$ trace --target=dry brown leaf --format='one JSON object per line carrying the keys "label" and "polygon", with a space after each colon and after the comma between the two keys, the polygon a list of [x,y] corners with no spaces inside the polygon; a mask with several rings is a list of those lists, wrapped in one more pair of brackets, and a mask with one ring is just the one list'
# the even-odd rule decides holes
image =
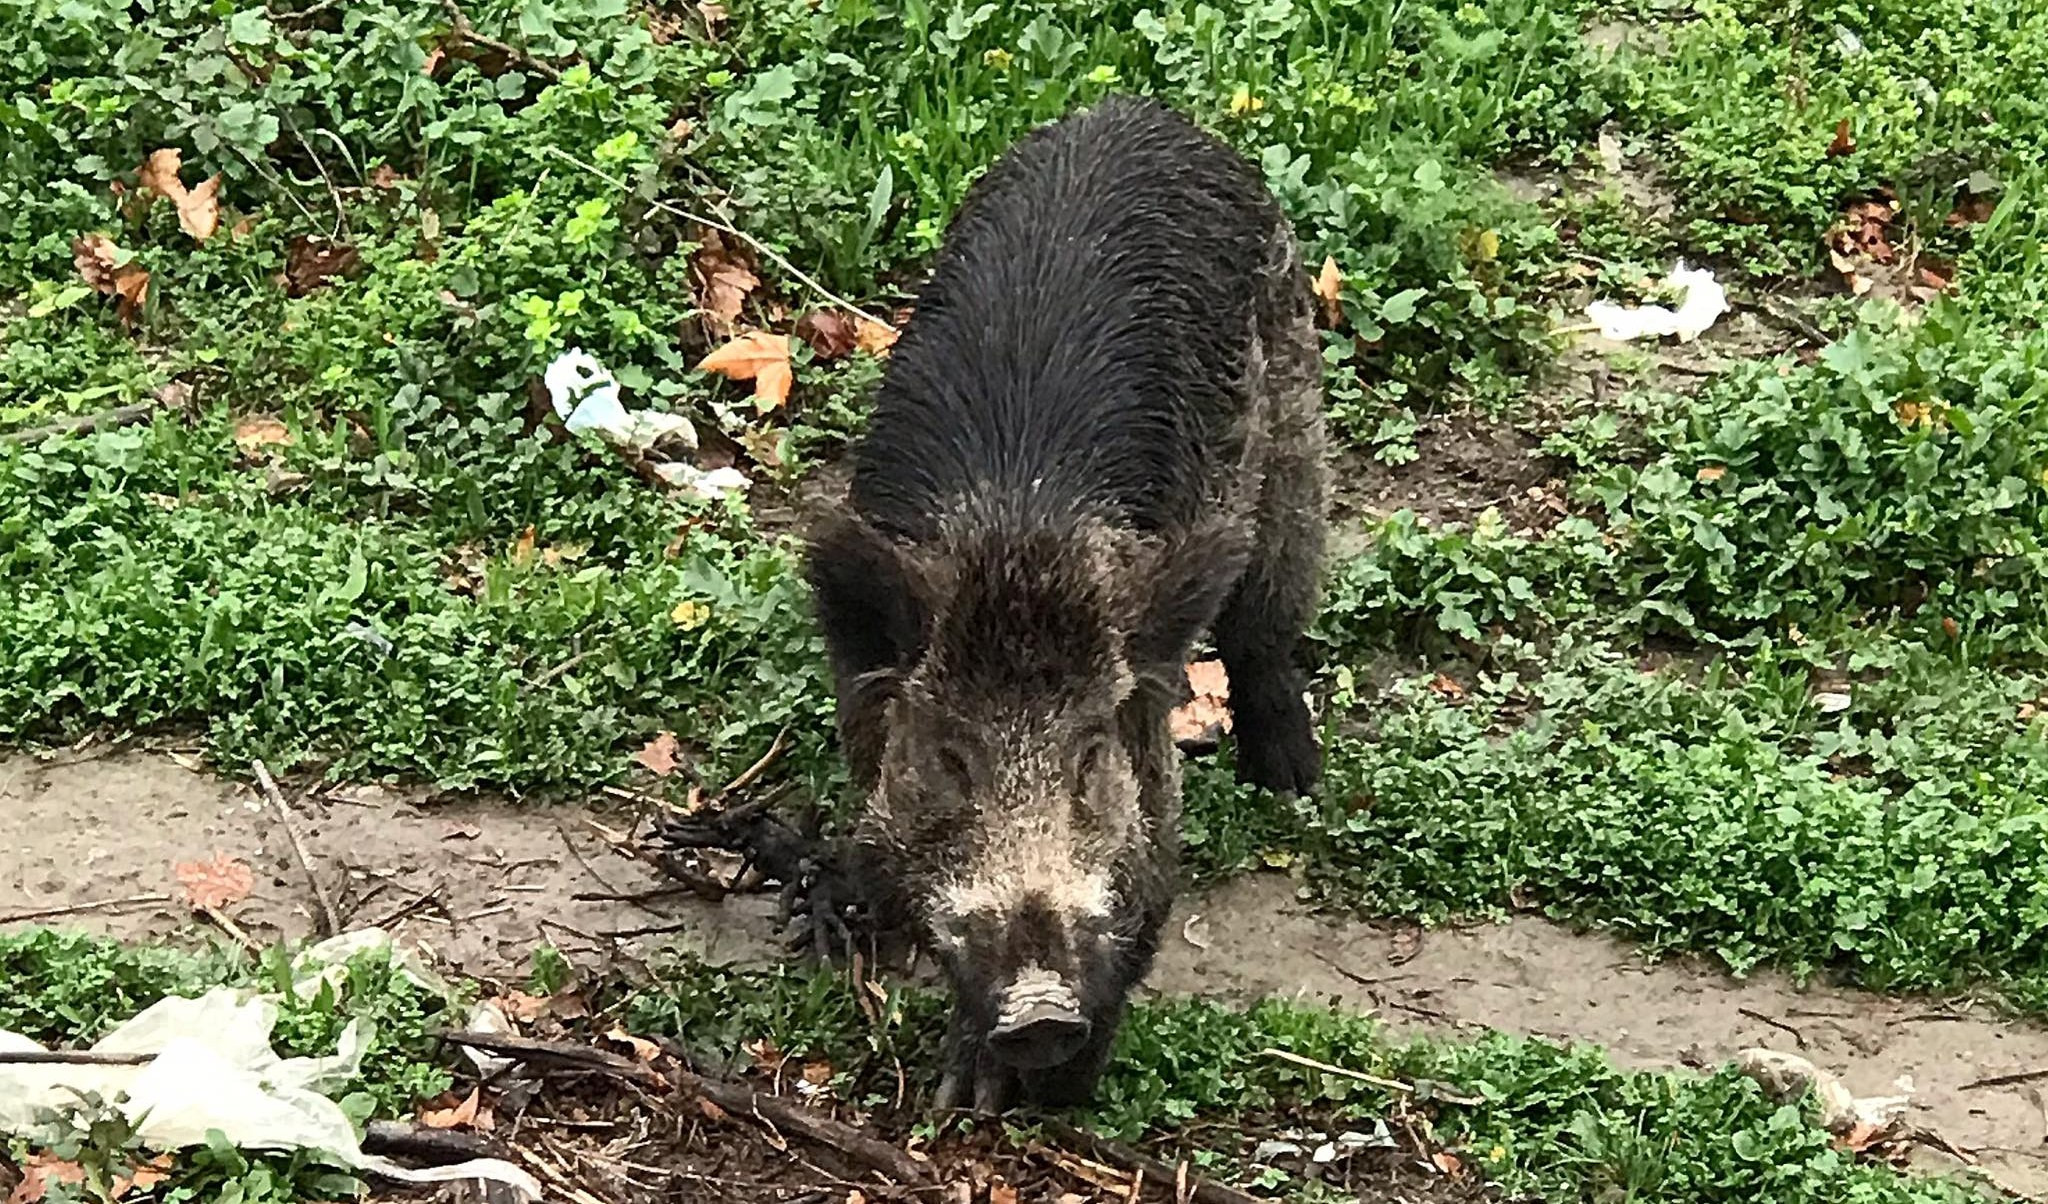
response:
{"label": "dry brown leaf", "polygon": [[819,360],[834,360],[850,354],[857,345],[858,334],[854,320],[841,310],[811,311],[799,319],[793,332],[808,344]]}
{"label": "dry brown leaf", "polygon": [[444,826],[441,839],[445,842],[460,840],[475,840],[480,838],[483,830],[476,824],[449,823]]}
{"label": "dry brown leaf", "polygon": [[1711,483],[1719,480],[1726,475],[1727,467],[1719,465],[1708,465],[1698,469],[1696,473],[1696,480],[1703,483]]}
{"label": "dry brown leaf", "polygon": [[1185,669],[1192,697],[1189,701],[1173,711],[1169,719],[1171,736],[1179,744],[1205,744],[1214,742],[1221,734],[1231,730],[1231,717],[1228,706],[1229,688],[1227,673],[1220,659],[1189,664]]}
{"label": "dry brown leaf", "polygon": [[608,1039],[631,1049],[635,1060],[644,1063],[652,1062],[661,1055],[660,1047],[653,1041],[629,1034],[621,1026],[614,1026],[606,1035]]}
{"label": "dry brown leaf", "polygon": [[1326,257],[1313,286],[1314,294],[1321,300],[1328,324],[1334,328],[1342,321],[1341,290],[1344,282],[1344,278],[1333,256]]}
{"label": "dry brown leaf", "polygon": [[876,358],[886,357],[899,336],[899,328],[862,317],[857,323],[856,344],[859,349]]}
{"label": "dry brown leaf", "polygon": [[75,265],[83,281],[97,291],[118,298],[117,312],[124,323],[132,320],[147,299],[150,279],[149,272],[131,262],[123,262],[125,256],[107,236],[95,233],[79,236],[72,244]]}
{"label": "dry brown leaf", "polygon": [[291,296],[303,296],[340,278],[351,277],[362,271],[361,257],[356,247],[301,235],[293,238],[288,246],[286,264],[281,280]]}
{"label": "dry brown leaf", "polygon": [[1863,1152],[1879,1141],[1891,1128],[1890,1123],[1874,1123],[1866,1121],[1856,1123],[1849,1131],[1835,1140],[1837,1148],[1853,1152]]}
{"label": "dry brown leaf", "polygon": [[38,1204],[45,1199],[50,1187],[57,1184],[83,1184],[86,1180],[86,1173],[79,1164],[45,1152],[31,1154],[20,1167],[23,1177],[8,1198],[7,1204]]}
{"label": "dry brown leaf", "polygon": [[432,1129],[448,1129],[476,1126],[480,1097],[480,1089],[472,1089],[468,1096],[452,1108],[423,1110],[419,1118],[421,1126]]}
{"label": "dry brown leaf", "polygon": [[703,1116],[714,1123],[722,1123],[730,1119],[729,1113],[712,1100],[700,1096],[697,1100],[698,1109]]}
{"label": "dry brown leaf", "polygon": [[657,775],[665,777],[673,773],[677,762],[678,742],[674,732],[663,731],[632,755],[631,759]]}
{"label": "dry brown leaf", "polygon": [[743,1042],[741,1048],[754,1062],[757,1069],[763,1072],[770,1073],[778,1071],[785,1059],[785,1055],[771,1038],[760,1038]]}
{"label": "dry brown leaf", "polygon": [[1388,963],[1392,965],[1404,965],[1419,955],[1423,941],[1423,931],[1418,925],[1403,925],[1395,931],[1392,938],[1392,946],[1387,956]]}
{"label": "dry brown leaf", "polygon": [[1437,674],[1429,684],[1430,691],[1448,702],[1455,703],[1463,701],[1467,695],[1465,687],[1455,679],[1446,674]]}
{"label": "dry brown leaf", "polygon": [[988,1198],[989,1204],[1018,1204],[1019,1196],[1016,1188],[999,1179],[990,1184]]}
{"label": "dry brown leaf", "polygon": [[233,433],[233,441],[244,454],[252,454],[266,447],[291,445],[294,440],[290,430],[282,420],[273,415],[250,415],[238,421]]}
{"label": "dry brown leaf", "polygon": [[1826,151],[1827,157],[1843,157],[1853,153],[1856,148],[1851,133],[1851,122],[1845,117],[1838,122],[1833,139]]}
{"label": "dry brown leaf", "polygon": [[1439,1171],[1448,1177],[1458,1177],[1462,1171],[1462,1162],[1453,1154],[1447,1151],[1438,1151],[1432,1155],[1432,1161]]}
{"label": "dry brown leaf", "polygon": [[149,1191],[168,1180],[175,1166],[171,1155],[163,1154],[152,1160],[132,1166],[126,1175],[117,1176],[111,1186],[111,1196],[119,1200],[131,1190]]}
{"label": "dry brown leaf", "polygon": [[192,908],[220,910],[246,899],[254,888],[253,869],[246,863],[225,853],[217,853],[212,860],[178,863],[173,866],[173,873],[182,888],[183,898]]}
{"label": "dry brown leaf", "polygon": [[718,37],[722,27],[728,18],[728,11],[725,5],[714,0],[701,0],[697,7],[705,24],[707,35],[714,40]]}
{"label": "dry brown leaf", "polygon": [[1959,625],[1953,617],[1944,617],[1940,623],[1945,635],[1952,639],[1959,637],[1960,630]]}
{"label": "dry brown leaf", "polygon": [[423,74],[430,77],[434,75],[440,64],[444,61],[446,53],[444,48],[437,46],[427,54],[421,68]]}
{"label": "dry brown leaf", "polygon": [[787,337],[756,329],[743,333],[705,357],[697,366],[698,370],[716,373],[734,381],[753,381],[756,409],[763,414],[786,405],[793,381]]}
{"label": "dry brown leaf", "polygon": [[390,164],[378,164],[370,173],[368,180],[371,186],[381,190],[391,190],[397,188],[402,178]]}
{"label": "dry brown leaf", "polygon": [[524,566],[532,563],[536,559],[537,528],[533,525],[529,524],[514,541],[509,553],[509,559],[516,565]]}
{"label": "dry brown leaf", "polygon": [[181,152],[173,147],[153,151],[138,173],[138,181],[146,189],[171,202],[176,210],[181,229],[197,242],[204,243],[217,231],[219,223],[218,192],[223,178],[217,173],[190,190],[183,184],[180,175],[182,165]]}
{"label": "dry brown leaf", "polygon": [[814,1087],[821,1087],[829,1083],[834,1073],[834,1068],[829,1062],[820,1060],[807,1063],[802,1069],[802,1079]]}

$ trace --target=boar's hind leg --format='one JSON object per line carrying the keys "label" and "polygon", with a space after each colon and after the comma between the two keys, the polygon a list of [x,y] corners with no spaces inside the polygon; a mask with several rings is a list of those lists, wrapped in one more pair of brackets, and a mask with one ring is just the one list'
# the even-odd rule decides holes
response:
{"label": "boar's hind leg", "polygon": [[1264,416],[1267,436],[1252,558],[1213,629],[1228,674],[1239,778],[1278,793],[1310,794],[1320,774],[1320,756],[1304,694],[1307,679],[1299,659],[1302,639],[1317,606],[1325,538],[1326,471],[1320,397],[1320,362],[1306,291],[1297,287],[1275,299],[1276,314],[1265,326],[1266,366],[1261,393],[1251,402]]}

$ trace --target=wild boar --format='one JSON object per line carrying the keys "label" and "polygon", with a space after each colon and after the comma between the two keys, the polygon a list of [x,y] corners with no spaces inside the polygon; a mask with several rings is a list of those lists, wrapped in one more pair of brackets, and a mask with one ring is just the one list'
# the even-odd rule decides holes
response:
{"label": "wild boar", "polygon": [[1326,528],[1320,361],[1310,296],[1293,233],[1253,167],[1226,145],[1160,104],[1117,97],[1026,135],[969,191],[888,361],[867,433],[853,452],[848,504],[812,527],[806,568],[837,684],[841,742],[865,801],[853,832],[854,887],[885,896],[937,956],[956,994],[939,1105],[999,1112],[1017,1100],[1070,1104],[1092,1095],[1131,991],[1147,972],[1178,881],[1179,761],[1167,717],[1186,693],[1185,658],[1207,630],[1229,672],[1238,774],[1271,791],[1308,793],[1320,762],[1297,653],[1316,604]]}

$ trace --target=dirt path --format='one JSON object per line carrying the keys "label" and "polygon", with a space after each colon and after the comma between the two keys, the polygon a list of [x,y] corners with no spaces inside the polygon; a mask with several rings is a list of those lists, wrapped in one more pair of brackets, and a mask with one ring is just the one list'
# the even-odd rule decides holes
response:
{"label": "dirt path", "polygon": [[[1310,915],[1283,876],[1251,875],[1186,902],[1149,985],[1157,991],[1245,999],[1274,993],[1378,1011],[1393,1030],[1446,1032],[1475,1026],[1604,1046],[1626,1066],[1712,1066],[1751,1044],[1798,1051],[1842,1075],[1857,1094],[1891,1094],[1900,1075],[1913,1079],[1916,1121],[1969,1151],[2007,1188],[2038,1198],[2048,1196],[2048,1125],[2039,1094],[2024,1086],[1962,1091],[1972,1079],[2048,1066],[2048,1029],[1954,1002],[1892,999],[1820,985],[1801,990],[1773,973],[1742,980],[1678,960],[1647,965],[1623,943],[1534,920],[1425,934]],[[644,904],[573,898],[580,893],[623,894],[665,885],[652,870],[612,850],[596,824],[623,829],[627,818],[610,808],[421,805],[394,792],[370,788],[304,804],[303,834],[330,881],[342,871],[336,902],[348,927],[382,922],[463,973],[485,978],[523,977],[527,952],[543,939],[574,955],[610,955],[615,932],[657,928],[615,942],[631,958],[677,942],[719,961],[773,957],[770,901],[756,896],[715,905],[673,897]],[[0,915],[171,891],[173,862],[232,853],[257,869],[256,892],[234,915],[256,940],[311,931],[310,893],[279,826],[252,789],[188,770],[161,753],[119,752],[69,765],[22,756],[0,759]],[[166,902],[64,916],[48,922],[128,938],[193,938],[191,914]]]}

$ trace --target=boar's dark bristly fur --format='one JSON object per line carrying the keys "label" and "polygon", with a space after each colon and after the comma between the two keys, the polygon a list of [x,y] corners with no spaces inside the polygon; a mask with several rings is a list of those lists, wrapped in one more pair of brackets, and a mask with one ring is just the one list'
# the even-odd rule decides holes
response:
{"label": "boar's dark bristly fur", "polygon": [[887,365],[869,431],[854,454],[849,505],[813,529],[808,570],[838,685],[842,744],[866,800],[850,854],[939,957],[957,994],[940,1105],[999,1110],[1021,1095],[1053,1104],[1091,1095],[1130,991],[1148,970],[1177,882],[1180,775],[1167,715],[1186,693],[1183,661],[1203,631],[1211,632],[1229,673],[1239,774],[1273,791],[1308,792],[1320,769],[1297,647],[1314,608],[1324,537],[1324,474],[1317,346],[1306,282],[1291,231],[1251,166],[1220,142],[1158,104],[1116,98],[1026,136],[970,192]]}

